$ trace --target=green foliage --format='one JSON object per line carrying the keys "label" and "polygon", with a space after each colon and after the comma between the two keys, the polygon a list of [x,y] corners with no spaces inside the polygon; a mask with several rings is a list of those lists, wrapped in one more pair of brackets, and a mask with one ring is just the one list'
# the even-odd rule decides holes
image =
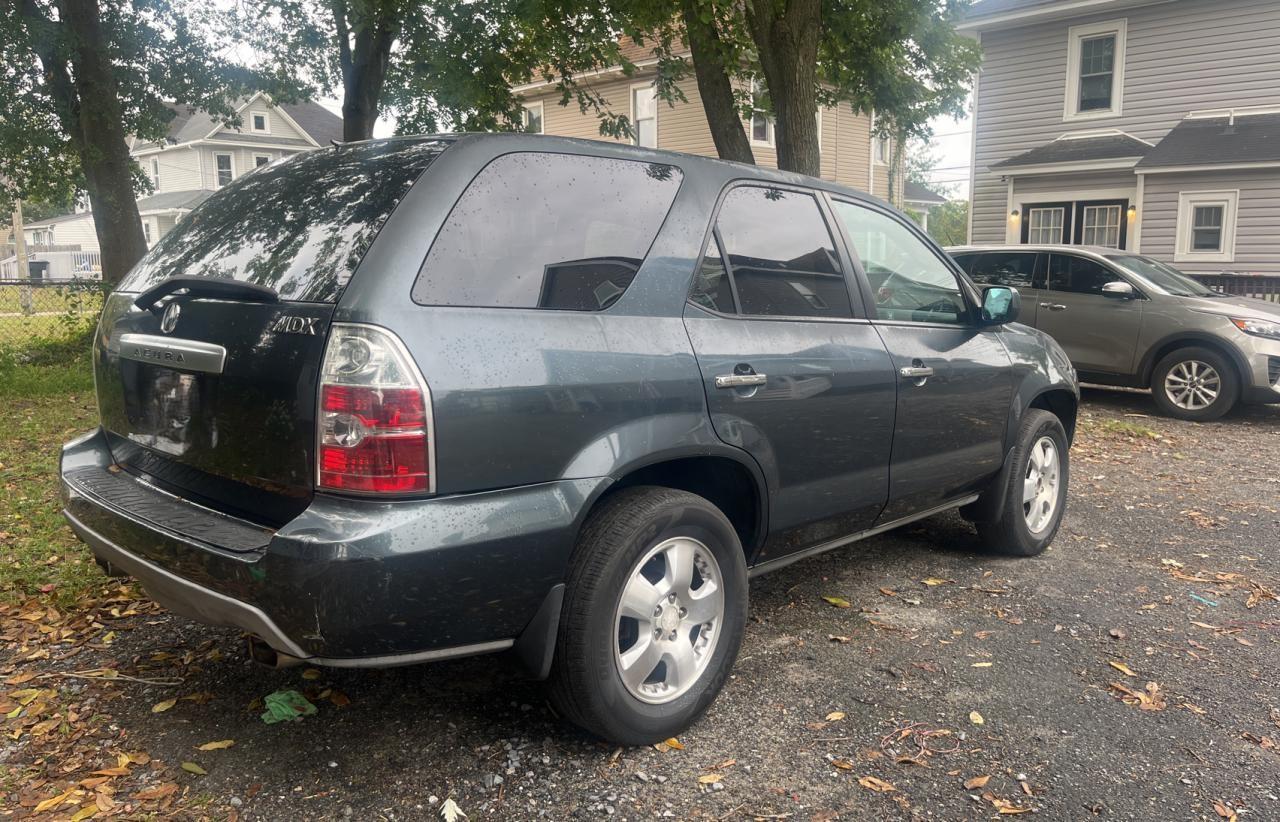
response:
{"label": "green foliage", "polygon": [[929,216],[928,232],[940,245],[947,246],[962,245],[968,243],[968,226],[969,202],[965,200],[953,200],[932,209]]}
{"label": "green foliage", "polygon": [[[233,100],[251,85],[252,77],[220,56],[228,42],[204,7],[190,12],[184,4],[164,0],[99,0],[102,28],[112,73],[118,87],[125,131],[146,140],[162,139],[174,114],[165,101],[202,109],[234,123]],[[57,77],[42,62],[40,55],[57,55],[63,60],[72,46],[59,4],[48,0],[27,0],[0,4],[0,51],[6,56],[0,67],[0,168],[0,215],[10,212],[13,197],[53,204],[68,204],[85,189],[81,151],[93,149],[75,127],[75,112],[67,110],[56,89]],[[135,178],[140,189],[145,187],[140,171]]]}

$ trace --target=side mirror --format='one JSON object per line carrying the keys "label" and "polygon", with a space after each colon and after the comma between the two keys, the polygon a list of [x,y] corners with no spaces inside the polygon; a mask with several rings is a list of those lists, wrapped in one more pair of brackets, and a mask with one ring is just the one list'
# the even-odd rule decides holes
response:
{"label": "side mirror", "polygon": [[1102,294],[1107,297],[1117,299],[1135,299],[1135,290],[1130,283],[1123,281],[1112,281],[1104,284],[1102,288]]}
{"label": "side mirror", "polygon": [[990,286],[984,290],[981,312],[981,324],[992,326],[1015,322],[1020,312],[1020,295],[1016,289],[1004,286]]}

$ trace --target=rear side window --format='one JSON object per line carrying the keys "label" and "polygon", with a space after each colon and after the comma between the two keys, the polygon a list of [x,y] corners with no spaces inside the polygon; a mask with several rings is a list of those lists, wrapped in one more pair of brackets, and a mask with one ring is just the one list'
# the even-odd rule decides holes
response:
{"label": "rear side window", "polygon": [[829,230],[813,194],[751,185],[732,188],[721,206],[714,236],[695,280],[691,301],[729,313],[733,308],[727,304],[732,292],[736,294],[738,312],[745,315],[807,317],[851,318],[853,314],[849,294]]}
{"label": "rear side window", "polygon": [[385,220],[419,175],[447,146],[442,142],[394,140],[306,152],[278,164],[254,170],[221,189],[167,233],[125,279],[119,290],[138,293],[174,275],[201,276],[233,279],[273,288],[283,300],[334,303]]}
{"label": "rear side window", "polygon": [[495,158],[478,174],[455,205],[433,243],[412,290],[413,301],[425,305],[530,308],[595,311],[609,307],[625,292],[643,261],[679,189],[683,174],[674,166],[608,158],[523,151]]}
{"label": "rear side window", "polygon": [[980,284],[1027,288],[1033,288],[1038,253],[1033,252],[1009,252],[1005,253],[985,253],[977,256],[968,269],[971,279]]}

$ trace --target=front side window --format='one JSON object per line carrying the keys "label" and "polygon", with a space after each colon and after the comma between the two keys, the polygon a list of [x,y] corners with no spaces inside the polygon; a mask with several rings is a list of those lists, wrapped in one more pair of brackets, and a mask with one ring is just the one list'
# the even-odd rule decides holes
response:
{"label": "front side window", "polygon": [[[716,233],[723,244],[723,252],[740,312],[746,315],[827,318],[851,318],[853,314],[848,289],[831,234],[813,194],[763,186],[738,186],[726,195],[717,218]],[[698,282],[708,282],[715,272],[706,272],[705,257],[703,270],[698,273]]]}
{"label": "front side window", "polygon": [[969,273],[972,280],[979,284],[1005,286],[1019,288],[1034,288],[1034,278],[1038,254],[1034,252],[998,253],[984,253],[975,255],[969,268]]}
{"label": "front side window", "polygon": [[632,112],[633,140],[636,145],[655,149],[658,145],[657,128],[657,108],[656,89],[651,85],[632,87]]}
{"label": "front side window", "polygon": [[1064,120],[1114,116],[1121,115],[1127,21],[1117,20],[1071,27],[1069,32],[1066,100],[1064,107]]}
{"label": "front side window", "polygon": [[1121,205],[1106,205],[1104,206],[1084,206],[1082,220],[1082,244],[1116,248],[1120,247]]}
{"label": "front side window", "polygon": [[1233,262],[1239,192],[1235,190],[1224,191],[1180,192],[1175,254],[1174,261],[1187,262]]}
{"label": "front side window", "polygon": [[221,187],[230,184],[234,178],[232,154],[215,154],[216,183],[217,187]]}
{"label": "front side window", "polygon": [[877,316],[883,320],[959,324],[966,322],[968,317],[967,304],[955,273],[911,229],[888,214],[847,202],[835,201],[835,212],[846,228],[854,249],[859,257],[875,296]]}
{"label": "front side window", "polygon": [[1049,264],[1048,285],[1051,290],[1070,293],[1093,295],[1103,295],[1103,285],[1110,282],[1123,281],[1122,277],[1101,263],[1095,260],[1073,255],[1051,254]]}
{"label": "front side window", "polygon": [[543,118],[543,104],[539,102],[537,103],[527,104],[523,107],[522,122],[523,130],[527,133],[531,133],[540,134],[544,133]]}
{"label": "front side window", "polygon": [[458,200],[435,239],[412,289],[412,299],[418,304],[593,311],[607,309],[624,294],[649,251],[681,184],[682,172],[673,166],[609,158],[521,151],[496,158],[481,171]]}
{"label": "front side window", "polygon": [[160,192],[160,166],[158,158],[153,157],[150,161],[151,177],[154,192]]}
{"label": "front side window", "polygon": [[1063,242],[1066,207],[1038,208],[1033,207],[1028,209],[1027,218],[1027,242],[1033,244],[1054,244]]}

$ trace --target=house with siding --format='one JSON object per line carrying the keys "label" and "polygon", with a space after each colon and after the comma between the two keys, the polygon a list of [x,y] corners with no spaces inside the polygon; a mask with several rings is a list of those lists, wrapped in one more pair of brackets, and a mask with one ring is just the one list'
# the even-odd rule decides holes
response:
{"label": "house with siding", "polygon": [[[316,103],[278,104],[260,92],[240,102],[237,109],[243,125],[232,129],[205,112],[172,105],[173,115],[166,138],[152,143],[130,137],[129,150],[153,186],[152,193],[137,200],[144,231],[149,247],[166,234],[181,219],[214,191],[258,167],[288,155],[326,145],[332,140],[342,140],[342,119]],[[87,253],[99,251],[92,214],[88,210],[25,224],[26,241],[35,248],[51,246],[78,246]]]}
{"label": "house with siding", "polygon": [[[691,71],[677,83],[686,100],[669,105],[655,97],[656,59],[650,49],[625,39],[621,48],[636,70],[628,76],[619,65],[575,78],[605,99],[610,110],[628,116],[635,135],[630,141],[637,145],[713,157],[717,154],[696,82]],[[818,110],[821,176],[889,200],[893,141],[874,136],[872,116],[856,113],[847,105]],[[618,142],[627,141],[601,135],[595,110],[581,111],[576,104],[561,105],[561,96],[554,83],[539,81],[512,88],[524,102],[526,130],[537,133]],[[757,165],[777,168],[773,119],[762,109],[743,122]],[[893,199],[901,204],[901,184],[893,184]],[[690,59],[687,49],[681,56]]]}
{"label": "house with siding", "polygon": [[974,92],[974,138],[971,180],[970,241],[976,244],[1033,243],[1093,244],[1139,251],[1193,273],[1280,273],[1280,59],[1280,3],[1275,0],[979,0],[959,28],[980,39],[985,54]]}

